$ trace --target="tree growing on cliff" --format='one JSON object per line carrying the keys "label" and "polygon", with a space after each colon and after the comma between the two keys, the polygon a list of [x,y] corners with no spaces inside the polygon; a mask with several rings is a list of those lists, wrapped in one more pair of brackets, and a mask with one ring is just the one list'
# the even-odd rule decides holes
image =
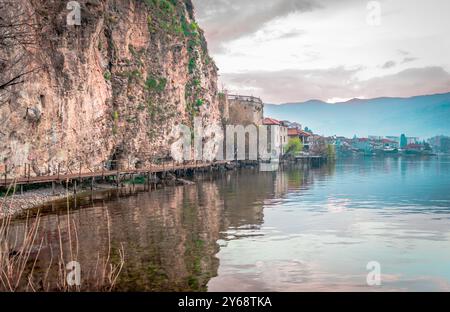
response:
{"label": "tree growing on cliff", "polygon": [[14,1],[8,1],[2,0],[0,3],[0,70],[1,74],[0,79],[0,104],[7,100],[11,87],[23,83],[28,75],[37,70],[37,68],[30,68],[32,54],[29,50],[35,43],[35,32],[37,25],[33,21],[33,15],[29,13],[18,3]]}

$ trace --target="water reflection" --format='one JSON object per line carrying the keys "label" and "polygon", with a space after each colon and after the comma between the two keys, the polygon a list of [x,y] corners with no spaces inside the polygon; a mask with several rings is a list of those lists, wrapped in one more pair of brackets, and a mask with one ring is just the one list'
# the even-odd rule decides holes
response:
{"label": "water reflection", "polygon": [[[122,291],[270,291],[351,290],[375,291],[380,290],[450,290],[450,159],[382,159],[348,160],[315,168],[287,166],[274,173],[250,170],[222,173],[214,177],[199,175],[197,185],[169,188],[117,197],[113,191],[79,200],[75,209],[73,202],[70,213],[78,230],[80,262],[84,271],[89,271],[95,264],[97,254],[105,253],[108,240],[108,230],[105,219],[109,215],[112,248],[116,249],[123,243],[125,252],[125,265],[117,283],[117,290]],[[63,203],[47,207],[41,221],[40,237],[46,237],[43,251],[39,256],[39,268],[45,268],[53,248],[57,245],[57,232],[62,231],[63,244],[67,244],[66,207]],[[366,264],[371,261],[379,261],[382,267],[382,287],[372,288],[366,285]],[[16,227],[24,226],[23,221],[17,220]]]}

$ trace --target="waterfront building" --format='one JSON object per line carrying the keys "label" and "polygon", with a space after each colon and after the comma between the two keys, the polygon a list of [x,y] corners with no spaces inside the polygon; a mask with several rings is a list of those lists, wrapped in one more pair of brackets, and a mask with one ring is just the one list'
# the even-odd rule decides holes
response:
{"label": "waterfront building", "polygon": [[275,145],[274,147],[270,147],[271,149],[275,149],[280,156],[284,155],[286,151],[285,152],[285,147],[288,143],[288,127],[287,127],[281,122],[275,119],[271,118],[264,118],[263,121],[263,125],[268,126],[270,130],[269,129],[270,134],[275,133],[274,143]]}

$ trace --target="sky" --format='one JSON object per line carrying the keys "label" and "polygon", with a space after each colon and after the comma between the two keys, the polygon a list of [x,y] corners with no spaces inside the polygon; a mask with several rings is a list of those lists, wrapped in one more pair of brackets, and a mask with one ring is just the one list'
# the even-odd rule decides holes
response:
{"label": "sky", "polygon": [[450,0],[384,0],[380,1],[346,0],[193,0],[197,19],[206,36],[210,52],[219,68],[220,85],[233,93],[259,96],[267,103],[277,103],[300,102],[315,99],[332,103],[344,101],[354,98],[403,97],[450,92]]}

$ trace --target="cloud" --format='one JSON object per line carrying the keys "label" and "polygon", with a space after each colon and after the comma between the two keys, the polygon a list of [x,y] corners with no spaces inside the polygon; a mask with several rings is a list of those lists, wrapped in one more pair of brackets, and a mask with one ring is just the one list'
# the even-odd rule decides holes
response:
{"label": "cloud", "polygon": [[273,30],[263,29],[265,30],[261,30],[260,34],[264,39],[264,41],[274,40],[283,39],[296,38],[300,36],[306,35],[306,31],[301,29],[294,29],[283,31],[277,30]]}
{"label": "cloud", "polygon": [[250,94],[262,97],[263,101],[270,103],[300,102],[313,99],[317,99],[325,101],[332,98],[374,98],[382,96],[391,97],[406,97],[424,94],[430,94],[450,92],[450,73],[439,67],[429,67],[408,69],[395,74],[363,80],[356,79],[356,74],[363,68],[349,69],[339,67],[330,69],[308,70],[286,70],[271,72],[261,71],[242,73],[234,73],[222,74],[222,81],[231,92]]}
{"label": "cloud", "polygon": [[406,56],[410,54],[410,52],[403,50],[399,49],[401,50],[398,50],[398,53],[404,56]]}
{"label": "cloud", "polygon": [[366,81],[362,82],[362,88],[365,94],[370,98],[382,96],[399,97],[406,97],[418,95],[450,92],[450,73],[445,70],[441,67],[433,66],[435,67],[413,68],[407,69],[398,73],[382,77],[372,78]]}
{"label": "cloud", "polygon": [[[220,69],[221,81],[230,91],[261,96],[265,101],[275,103],[304,101],[312,99],[347,99],[356,97],[409,96],[450,91],[448,55],[448,37],[443,29],[448,29],[448,20],[431,17],[443,13],[448,5],[448,0],[437,0],[438,4],[430,6],[416,0],[413,7],[408,0],[386,2],[383,6],[383,21],[379,28],[366,26],[366,2],[359,0],[199,0],[192,0],[195,6],[196,16],[201,26],[205,31],[211,53]],[[427,12],[425,27],[415,23],[417,9],[412,9],[416,5]],[[420,54],[421,69],[416,61]],[[441,44],[433,45],[437,39]]]}
{"label": "cloud", "polygon": [[280,33],[278,37],[274,38],[277,39],[285,39],[296,38],[305,34],[306,34],[306,31],[302,30],[293,30],[281,34]]}
{"label": "cloud", "polygon": [[321,4],[316,0],[260,0],[256,1],[252,0],[241,0],[237,1],[229,0],[194,0],[196,11],[196,16],[202,26],[205,30],[211,50],[214,52],[222,51],[224,43],[254,33],[262,28],[263,25],[277,18],[285,16],[292,13],[301,12],[306,12],[321,8]]}
{"label": "cloud", "polygon": [[271,72],[264,71],[241,73],[229,73],[222,74],[222,80],[225,84],[226,88],[233,92],[257,95],[262,97],[265,102],[275,103],[305,101],[312,99],[326,99],[341,95],[343,90],[348,90],[354,82],[354,76],[360,69],[349,70],[339,67],[337,68],[322,70],[286,70]]}
{"label": "cloud", "polygon": [[411,57],[407,57],[403,59],[402,64],[412,62],[418,59],[419,58]]}
{"label": "cloud", "polygon": [[388,69],[396,66],[396,62],[394,61],[389,61],[385,63],[382,67],[384,69]]}

